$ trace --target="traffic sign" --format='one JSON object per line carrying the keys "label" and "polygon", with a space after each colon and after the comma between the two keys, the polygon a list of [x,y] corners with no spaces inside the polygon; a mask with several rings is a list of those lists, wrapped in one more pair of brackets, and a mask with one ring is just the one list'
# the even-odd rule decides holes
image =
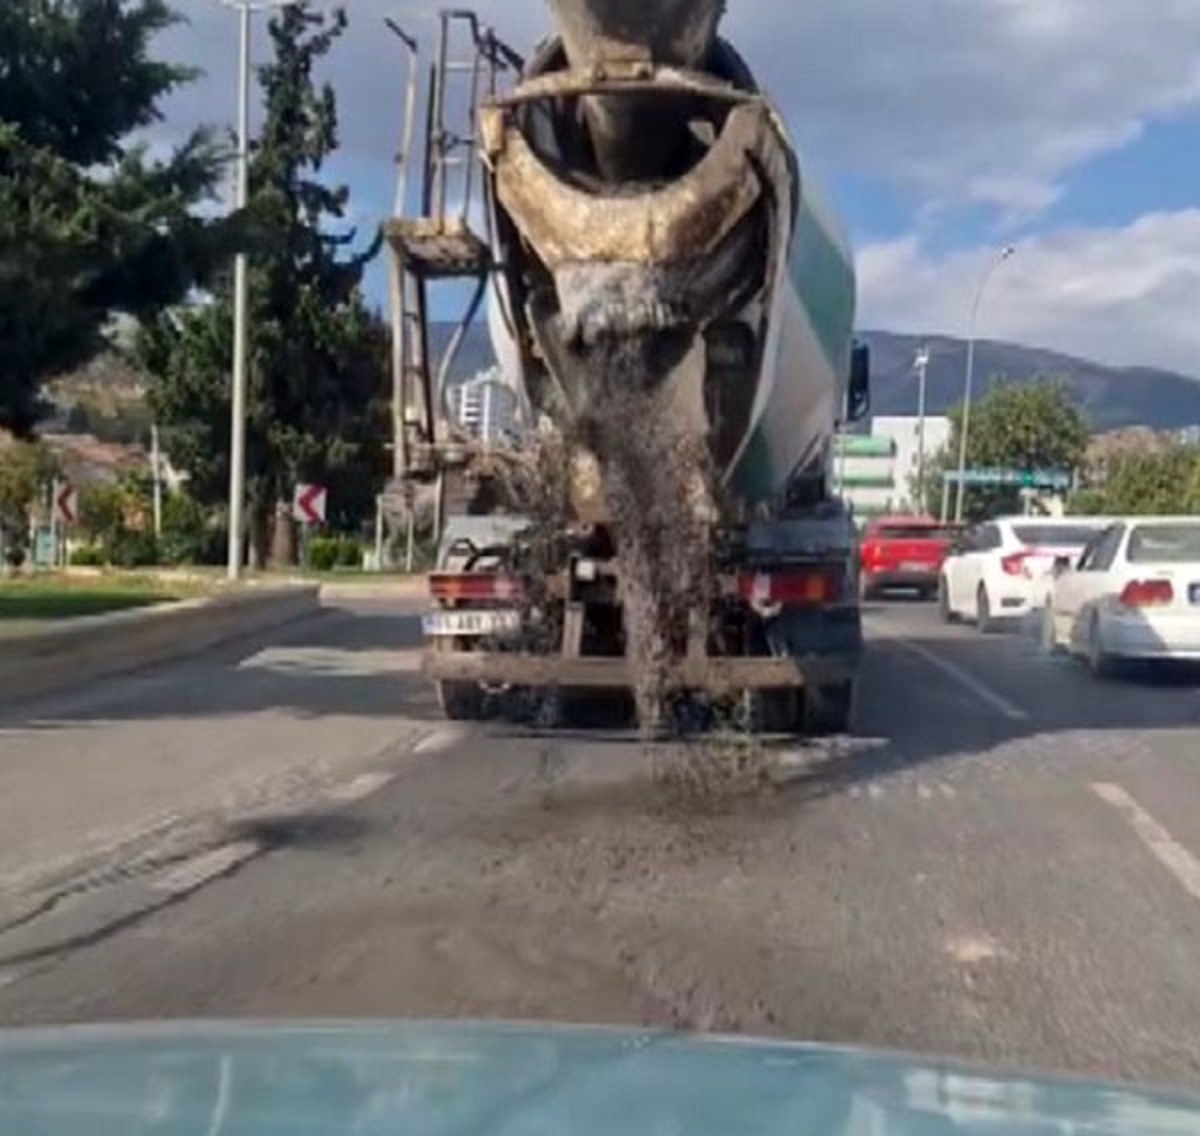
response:
{"label": "traffic sign", "polygon": [[967,469],[961,477],[957,471],[948,471],[944,476],[949,483],[958,484],[960,479],[965,486],[1006,486],[1032,489],[1065,490],[1072,486],[1072,476],[1067,472],[1051,470],[1025,470],[998,468]]}
{"label": "traffic sign", "polygon": [[53,490],[53,502],[54,518],[57,523],[68,526],[76,524],[79,518],[78,491],[68,483],[55,483]]}
{"label": "traffic sign", "polygon": [[323,524],[326,518],[327,490],[324,486],[313,484],[297,484],[295,491],[293,505],[293,514],[296,520],[304,524]]}

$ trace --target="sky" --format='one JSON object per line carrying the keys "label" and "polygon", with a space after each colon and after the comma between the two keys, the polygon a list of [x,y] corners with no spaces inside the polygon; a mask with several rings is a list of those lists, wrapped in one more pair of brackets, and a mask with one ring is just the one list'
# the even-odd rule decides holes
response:
{"label": "sky", "polygon": [[[861,326],[907,333],[966,335],[978,283],[1003,247],[1014,244],[1018,252],[990,277],[979,317],[978,334],[1057,350],[1111,364],[1157,366],[1200,377],[1200,0],[731,0],[724,27],[781,108],[797,141],[806,175],[820,183],[851,236],[858,257]],[[328,174],[351,185],[354,220],[368,233],[390,209],[405,76],[403,52],[382,21],[390,15],[417,33],[427,53],[432,46],[436,1],[343,0],[351,25],[328,61],[327,75],[339,98],[342,147]],[[168,144],[199,124],[231,125],[236,107],[237,19],[216,0],[174,0],[188,23],[165,34],[160,52],[204,68],[203,78],[172,96],[154,140]],[[545,0],[477,0],[475,7],[513,45],[526,51],[550,27]],[[261,60],[267,37],[259,16],[255,58]]]}

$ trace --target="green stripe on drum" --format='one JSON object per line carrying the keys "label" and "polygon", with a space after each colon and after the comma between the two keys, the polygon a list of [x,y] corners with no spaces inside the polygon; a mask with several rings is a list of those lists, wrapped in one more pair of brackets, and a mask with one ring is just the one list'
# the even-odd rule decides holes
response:
{"label": "green stripe on drum", "polygon": [[798,220],[789,267],[791,280],[808,315],[815,334],[835,374],[841,378],[848,370],[850,345],[855,315],[856,285],[854,270],[847,254],[826,231],[808,207],[802,207]]}
{"label": "green stripe on drum", "polygon": [[778,473],[771,459],[770,446],[760,424],[754,430],[743,454],[732,473],[730,487],[736,496],[745,501],[754,503],[771,499],[779,490]]}

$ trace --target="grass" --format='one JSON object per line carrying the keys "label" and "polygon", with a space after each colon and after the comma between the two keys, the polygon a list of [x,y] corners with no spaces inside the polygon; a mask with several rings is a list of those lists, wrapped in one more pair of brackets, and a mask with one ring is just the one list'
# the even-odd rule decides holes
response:
{"label": "grass", "polygon": [[0,625],[14,622],[60,620],[146,607],[179,599],[195,593],[195,589],[136,576],[114,576],[110,578],[78,579],[61,576],[40,576],[36,577],[0,580]]}

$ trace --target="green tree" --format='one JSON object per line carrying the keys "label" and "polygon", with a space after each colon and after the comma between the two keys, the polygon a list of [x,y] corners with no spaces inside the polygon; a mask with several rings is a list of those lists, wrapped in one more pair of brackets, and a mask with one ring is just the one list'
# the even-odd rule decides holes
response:
{"label": "green tree", "polygon": [[1200,446],[1178,446],[1161,453],[1128,454],[1114,463],[1104,484],[1093,487],[1076,496],[1071,503],[1073,512],[1115,515],[1143,515],[1200,513]]}
{"label": "green tree", "polygon": [[[1022,470],[1049,470],[1074,473],[1082,466],[1089,435],[1086,419],[1072,401],[1064,383],[1051,379],[1039,379],[1031,383],[993,383],[984,397],[972,405],[967,442],[967,468],[1006,468]],[[1013,487],[967,488],[964,507],[965,518],[974,520],[1020,510],[1020,489]],[[963,415],[961,406],[951,412],[952,428],[950,444],[929,465],[928,501],[935,506],[941,500],[944,472],[957,470],[962,434]],[[954,508],[958,489],[951,485],[950,508]]]}
{"label": "green tree", "polygon": [[20,564],[27,550],[30,521],[47,488],[61,472],[59,461],[44,444],[20,441],[0,442],[0,544],[5,560],[11,564]]}
{"label": "green tree", "polygon": [[[266,103],[266,121],[251,164],[249,213],[260,241],[250,272],[250,363],[247,436],[247,488],[251,554],[257,564],[268,558],[273,530],[276,535],[275,559],[291,559],[294,544],[285,503],[299,480],[328,484],[334,523],[356,524],[370,508],[385,474],[387,336],[379,320],[366,308],[361,293],[362,272],[379,247],[378,237],[365,252],[353,253],[354,231],[333,231],[346,212],[349,191],[324,185],[318,176],[337,143],[337,112],[333,90],[315,83],[312,72],[347,26],[342,11],[326,17],[303,4],[286,9],[269,23],[274,59],[258,72]],[[190,489],[201,502],[217,506],[227,494],[229,441],[229,364],[232,346],[231,294],[226,282],[206,304],[163,316],[144,327],[139,350],[144,368],[151,377],[151,401],[173,461],[191,473]]]}
{"label": "green tree", "polygon": [[163,162],[155,160],[129,137],[156,121],[162,97],[193,77],[193,71],[156,62],[149,53],[153,38],[176,19],[163,0],[5,0],[0,5],[0,376],[0,425],[24,435],[32,430],[42,410],[37,393],[43,380],[81,364],[98,351],[113,315],[142,313],[179,300],[193,282],[209,273],[221,253],[214,238],[226,228],[197,219],[192,207],[214,189],[220,158],[209,134],[199,130]]}

